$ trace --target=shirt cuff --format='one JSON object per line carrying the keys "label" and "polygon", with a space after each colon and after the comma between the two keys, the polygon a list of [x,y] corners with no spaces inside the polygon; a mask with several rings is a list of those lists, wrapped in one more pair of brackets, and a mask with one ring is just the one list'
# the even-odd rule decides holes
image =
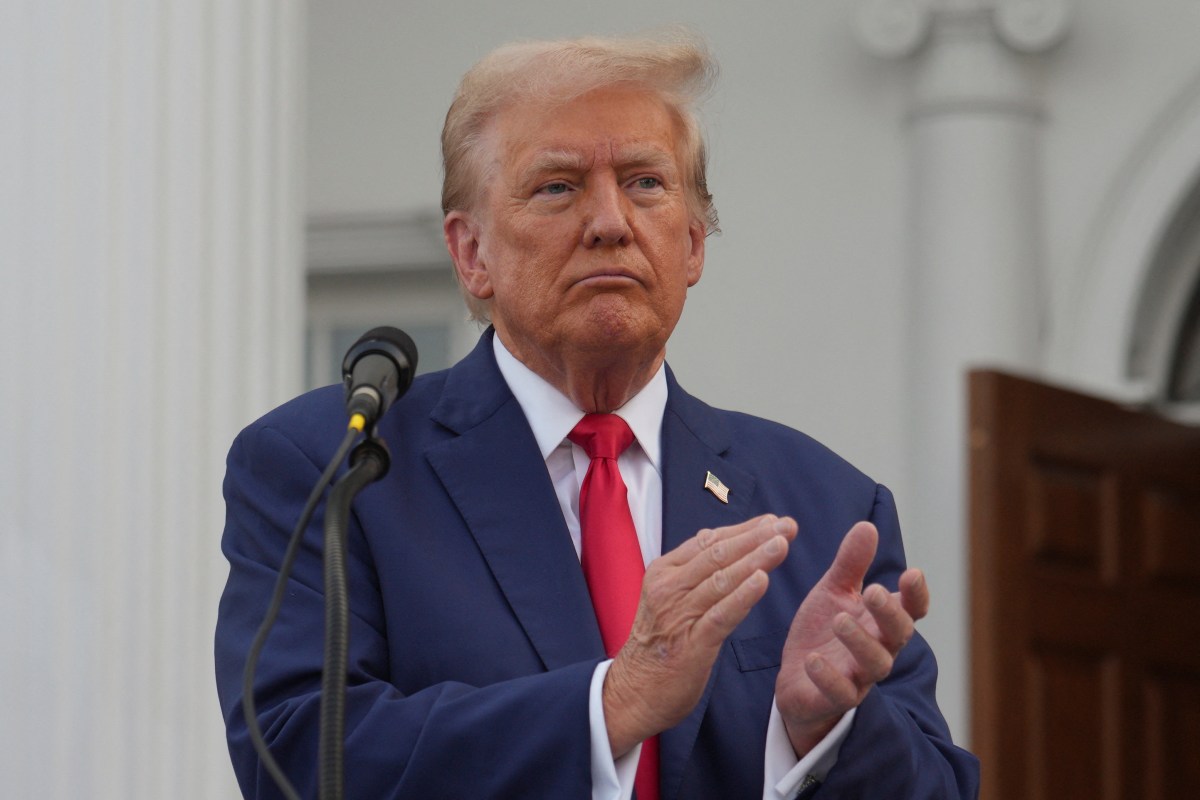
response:
{"label": "shirt cuff", "polygon": [[764,763],[764,800],[791,800],[797,796],[808,778],[823,781],[836,762],[842,745],[851,728],[856,709],[846,712],[826,737],[802,758],[797,759],[789,739],[780,712],[773,701],[768,727]]}
{"label": "shirt cuff", "polygon": [[589,694],[589,720],[591,740],[592,800],[631,800],[638,761],[642,747],[640,743],[622,757],[614,760],[610,746],[603,706],[603,688],[605,677],[612,663],[611,659],[598,664],[593,674]]}

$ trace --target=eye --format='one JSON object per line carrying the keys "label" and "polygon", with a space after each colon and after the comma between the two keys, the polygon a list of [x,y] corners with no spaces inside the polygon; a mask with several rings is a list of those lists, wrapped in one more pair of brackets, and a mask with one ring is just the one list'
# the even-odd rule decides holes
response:
{"label": "eye", "polygon": [[635,184],[637,188],[645,190],[650,190],[658,188],[662,185],[660,180],[654,177],[647,176],[636,179]]}
{"label": "eye", "polygon": [[567,193],[570,189],[569,185],[563,182],[553,182],[543,186],[539,191],[552,195],[561,195]]}

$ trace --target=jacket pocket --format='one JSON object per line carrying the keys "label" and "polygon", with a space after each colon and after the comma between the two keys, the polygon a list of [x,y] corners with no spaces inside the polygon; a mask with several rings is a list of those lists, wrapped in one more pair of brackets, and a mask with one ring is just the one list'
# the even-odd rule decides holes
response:
{"label": "jacket pocket", "polygon": [[732,648],[740,671],[747,672],[776,668],[781,664],[782,648],[788,633],[788,627],[767,634],[731,640]]}

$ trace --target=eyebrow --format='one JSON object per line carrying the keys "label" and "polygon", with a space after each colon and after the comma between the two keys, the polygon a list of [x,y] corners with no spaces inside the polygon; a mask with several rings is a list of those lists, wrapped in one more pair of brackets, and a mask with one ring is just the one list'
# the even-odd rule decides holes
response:
{"label": "eyebrow", "polygon": [[[550,149],[537,153],[527,167],[522,172],[520,177],[522,185],[544,174],[556,172],[574,173],[585,172],[590,167],[591,157],[581,152],[565,149]],[[675,160],[670,153],[655,145],[634,143],[618,147],[616,162],[618,169],[657,168],[674,176],[676,168]]]}
{"label": "eyebrow", "polygon": [[524,184],[545,173],[560,172],[576,173],[586,171],[589,159],[579,152],[565,149],[552,149],[539,152],[522,172],[520,178],[520,183]]}
{"label": "eyebrow", "polygon": [[617,163],[624,167],[653,167],[674,170],[676,163],[673,155],[657,146],[648,144],[633,143],[618,149]]}

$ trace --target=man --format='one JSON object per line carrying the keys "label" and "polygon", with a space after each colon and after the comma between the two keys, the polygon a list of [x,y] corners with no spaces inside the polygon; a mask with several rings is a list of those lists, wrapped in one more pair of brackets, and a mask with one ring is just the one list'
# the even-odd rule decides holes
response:
{"label": "man", "polygon": [[[906,797],[970,797],[977,791],[977,762],[953,745],[934,700],[934,659],[912,626],[928,609],[929,593],[919,570],[906,570],[891,495],[814,441],[776,424],[710,408],[681,390],[664,363],[665,345],[704,266],[705,236],[717,223],[704,178],[705,154],[693,108],[715,71],[704,50],[690,41],[581,40],[511,46],[494,52],[465,76],[443,130],[445,237],[472,314],[491,323],[474,352],[451,370],[421,377],[380,422],[379,433],[393,446],[392,470],[356,501],[349,546],[352,621],[346,749],[347,794],[352,797],[559,798],[649,798]],[[340,391],[331,387],[290,402],[245,430],[230,450],[224,549],[232,565],[217,632],[218,681],[235,768],[246,796],[277,797],[248,742],[241,710],[241,672],[248,647],[268,598],[286,538],[309,489],[341,438],[344,415]],[[256,696],[269,745],[303,795],[313,794],[323,626],[319,532],[314,525],[258,672]],[[600,427],[634,440],[604,455],[592,452]],[[629,556],[638,562],[631,592],[605,563]],[[628,528],[624,545],[611,532]]]}

